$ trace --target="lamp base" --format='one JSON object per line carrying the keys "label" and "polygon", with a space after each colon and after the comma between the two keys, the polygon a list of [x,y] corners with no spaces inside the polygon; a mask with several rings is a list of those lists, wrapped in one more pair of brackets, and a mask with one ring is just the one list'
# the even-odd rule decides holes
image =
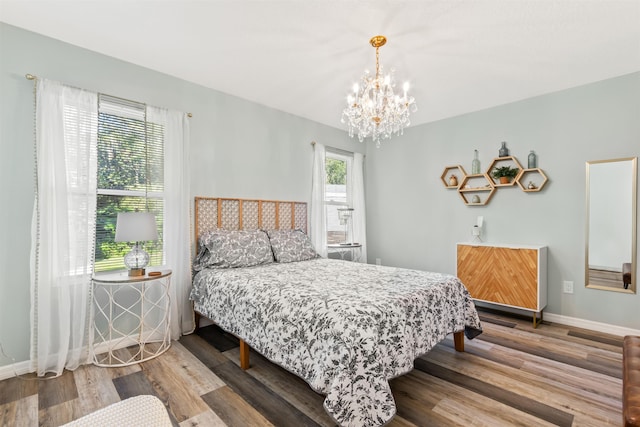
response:
{"label": "lamp base", "polygon": [[125,254],[124,261],[125,266],[129,269],[128,275],[136,277],[145,275],[145,268],[149,263],[149,256],[147,252],[143,250],[138,242],[137,242],[129,253]]}
{"label": "lamp base", "polygon": [[128,270],[128,276],[132,276],[136,277],[139,276],[144,276],[146,273],[145,268],[133,268]]}

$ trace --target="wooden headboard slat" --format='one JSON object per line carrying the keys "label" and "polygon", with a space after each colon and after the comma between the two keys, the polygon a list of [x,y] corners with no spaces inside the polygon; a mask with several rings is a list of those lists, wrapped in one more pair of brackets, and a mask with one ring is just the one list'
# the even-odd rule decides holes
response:
{"label": "wooden headboard slat", "polygon": [[[244,227],[255,228],[262,228],[269,225],[282,229],[287,228],[294,229],[298,228],[307,233],[307,202],[225,198],[195,197],[195,236],[197,241],[200,235],[208,231],[218,228],[231,228],[244,229]],[[270,215],[269,224],[265,224],[262,217],[266,214]]]}

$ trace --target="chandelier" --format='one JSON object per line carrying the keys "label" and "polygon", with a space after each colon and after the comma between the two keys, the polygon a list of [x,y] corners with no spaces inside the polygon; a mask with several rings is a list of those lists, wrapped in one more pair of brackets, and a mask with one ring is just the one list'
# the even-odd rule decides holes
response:
{"label": "chandelier", "polygon": [[410,124],[409,115],[417,110],[414,98],[408,95],[409,83],[404,82],[402,95],[394,93],[395,83],[393,67],[388,75],[383,75],[382,67],[379,63],[379,48],[387,43],[386,36],[378,35],[370,38],[370,43],[376,50],[376,69],[375,76],[371,76],[367,69],[361,79],[362,85],[354,84],[353,91],[347,98],[347,106],[343,111],[341,123],[347,123],[350,138],[357,132],[359,141],[363,142],[365,138],[370,136],[379,148],[381,140],[390,138],[392,134],[402,134],[404,128]]}

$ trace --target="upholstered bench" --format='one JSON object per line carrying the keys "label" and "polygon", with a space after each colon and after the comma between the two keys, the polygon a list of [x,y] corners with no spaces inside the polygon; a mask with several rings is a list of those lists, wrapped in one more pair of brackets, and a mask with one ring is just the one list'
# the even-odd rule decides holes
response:
{"label": "upholstered bench", "polygon": [[625,336],[623,344],[623,418],[625,427],[640,427],[640,336]]}

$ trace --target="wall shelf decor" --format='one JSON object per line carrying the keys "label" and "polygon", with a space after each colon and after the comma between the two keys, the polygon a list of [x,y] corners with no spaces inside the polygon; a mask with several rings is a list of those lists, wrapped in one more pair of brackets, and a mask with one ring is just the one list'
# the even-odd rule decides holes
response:
{"label": "wall shelf decor", "polygon": [[[500,157],[493,159],[486,172],[496,187],[503,187],[512,186],[516,184],[517,176],[522,172],[523,168],[516,158],[513,156],[506,156],[504,157]],[[492,172],[494,168],[508,166],[519,169],[518,175],[512,179],[509,183],[500,183],[500,181],[492,177]]]}
{"label": "wall shelf decor", "polygon": [[488,204],[496,189],[491,180],[486,174],[473,174],[471,175],[466,175],[458,188],[458,192],[465,204],[469,206],[482,206]]}
{"label": "wall shelf decor", "polygon": [[522,191],[527,192],[539,192],[544,186],[548,180],[547,176],[544,173],[541,169],[537,168],[530,169],[523,169],[520,173],[516,179],[516,182]]}
{"label": "wall shelf decor", "polygon": [[[483,206],[488,204],[496,190],[501,187],[511,187],[517,184],[520,189],[524,192],[540,192],[548,180],[546,174],[539,168],[524,168],[515,156],[504,156],[494,158],[485,173],[473,174],[467,174],[462,165],[456,165],[446,166],[441,174],[440,179],[445,188],[450,189],[456,189],[466,206]],[[496,168],[504,167],[505,166],[518,169],[518,174],[508,183],[500,183],[499,179],[492,178],[492,171]],[[457,185],[453,185],[451,179],[452,174],[456,177]]]}
{"label": "wall shelf decor", "polygon": [[[461,165],[455,165],[451,166],[446,166],[441,176],[441,180],[444,185],[446,189],[455,189],[459,188],[461,184],[467,175],[466,171],[464,169]],[[450,182],[451,175],[455,176],[458,183],[457,185],[451,185]]]}

